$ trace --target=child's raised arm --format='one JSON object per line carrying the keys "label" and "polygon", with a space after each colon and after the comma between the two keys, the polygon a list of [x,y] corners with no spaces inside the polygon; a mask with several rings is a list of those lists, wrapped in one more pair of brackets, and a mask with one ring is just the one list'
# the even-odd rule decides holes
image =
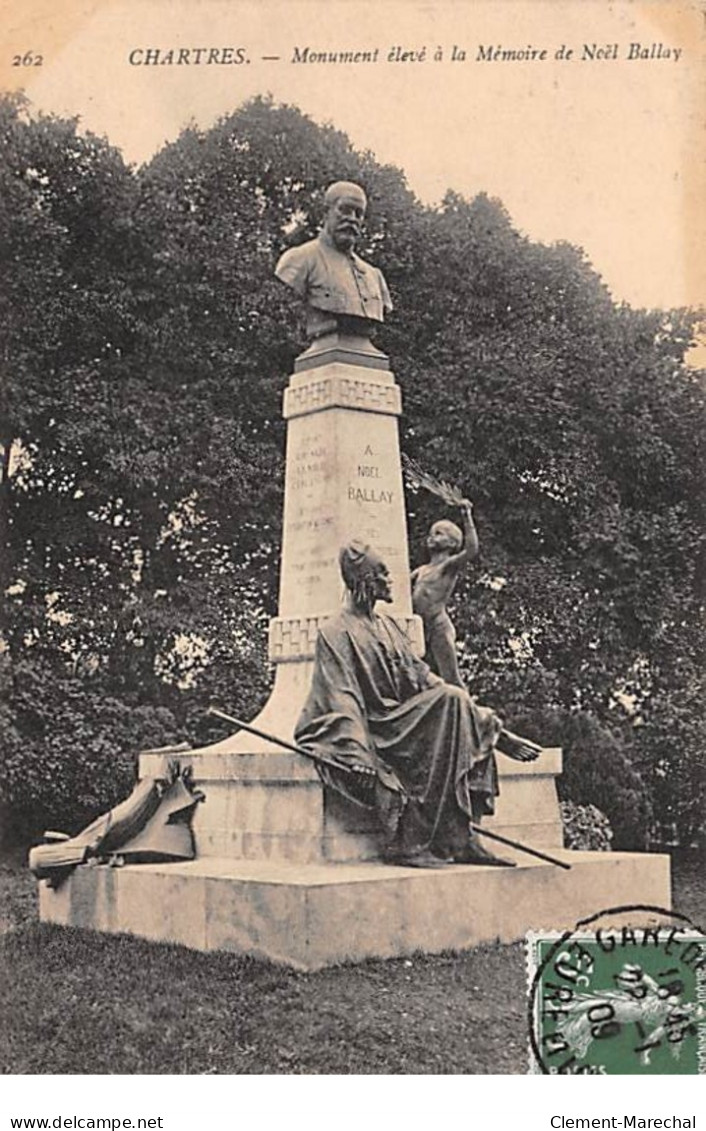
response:
{"label": "child's raised arm", "polygon": [[464,499],[460,505],[462,513],[462,525],[464,540],[463,547],[459,553],[450,556],[443,564],[443,572],[451,572],[458,573],[471,561],[477,557],[479,550],[479,541],[473,518],[473,503],[468,499]]}

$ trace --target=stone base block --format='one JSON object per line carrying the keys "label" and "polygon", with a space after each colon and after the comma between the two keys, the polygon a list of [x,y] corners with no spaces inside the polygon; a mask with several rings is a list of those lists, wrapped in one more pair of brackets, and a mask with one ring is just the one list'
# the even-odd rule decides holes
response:
{"label": "stone base block", "polygon": [[[342,800],[332,791],[324,790],[312,763],[301,756],[278,750],[232,749],[233,739],[221,744],[187,753],[179,759],[192,770],[195,785],[203,792],[206,801],[198,806],[192,821],[198,856],[303,864],[329,861],[339,863],[377,859],[383,844],[375,814]],[[500,791],[495,816],[482,822],[491,831],[543,848],[562,847],[563,833],[554,780],[561,771],[561,750],[547,748],[534,763],[517,763],[502,755],[498,757]],[[143,755],[140,762],[140,777],[159,776],[163,771],[163,755]]]}
{"label": "stone base block", "polygon": [[492,941],[510,942],[522,938],[528,929],[569,928],[579,919],[611,906],[642,903],[670,908],[669,857],[661,855],[554,851],[573,866],[570,871],[515,856],[522,864],[512,869],[460,865],[429,871],[371,863],[297,865],[259,860],[204,858],[185,864],[81,867],[56,891],[40,883],[40,914],[43,921],[114,933],[127,933],[157,941],[179,943],[198,950],[221,950],[256,956],[304,970],[313,970],[343,962],[467,948]]}

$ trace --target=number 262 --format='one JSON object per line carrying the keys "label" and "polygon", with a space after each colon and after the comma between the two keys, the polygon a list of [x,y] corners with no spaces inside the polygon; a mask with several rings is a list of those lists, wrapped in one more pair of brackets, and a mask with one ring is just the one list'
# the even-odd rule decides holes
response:
{"label": "number 262", "polygon": [[43,56],[40,54],[36,54],[32,51],[28,51],[23,55],[14,55],[12,61],[12,66],[21,66],[25,67],[32,66],[41,66],[43,63]]}

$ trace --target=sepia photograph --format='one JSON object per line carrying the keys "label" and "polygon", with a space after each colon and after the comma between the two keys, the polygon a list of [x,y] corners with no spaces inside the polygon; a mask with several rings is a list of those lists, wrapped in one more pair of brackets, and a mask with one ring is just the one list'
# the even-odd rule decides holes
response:
{"label": "sepia photograph", "polygon": [[[648,1078],[706,1073],[706,775],[704,771],[704,437],[706,321],[703,4],[686,0],[34,0],[0,4],[0,290],[2,365],[0,741],[0,1070],[17,1084],[11,1127],[187,1127],[167,1101],[119,1106],[118,1081],[80,1110],[28,1086],[33,1077],[380,1076],[624,1076],[623,1117],[592,1126],[696,1128],[693,1105]],[[536,1127],[579,1127],[565,1099]]]}

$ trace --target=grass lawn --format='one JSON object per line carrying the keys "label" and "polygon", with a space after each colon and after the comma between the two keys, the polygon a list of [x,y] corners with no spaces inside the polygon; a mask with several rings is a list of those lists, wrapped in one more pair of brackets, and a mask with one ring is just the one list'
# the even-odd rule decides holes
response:
{"label": "grass lawn", "polygon": [[[2,969],[0,997],[0,1071],[7,1073],[525,1073],[527,1065],[523,945],[481,947],[463,954],[368,962],[304,975],[267,963],[224,954],[201,954],[175,946],[151,944],[125,936],[104,936],[36,923],[34,883],[19,855],[0,861],[0,914]],[[706,919],[702,861],[681,861],[674,869],[674,906],[702,924]]]}

